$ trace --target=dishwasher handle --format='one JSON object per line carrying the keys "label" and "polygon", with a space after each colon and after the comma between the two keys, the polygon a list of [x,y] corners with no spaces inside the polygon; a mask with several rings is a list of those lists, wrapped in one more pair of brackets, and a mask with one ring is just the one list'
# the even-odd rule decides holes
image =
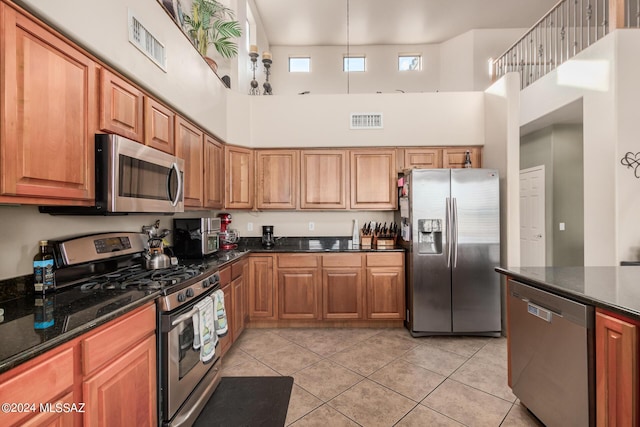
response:
{"label": "dishwasher handle", "polygon": [[563,317],[559,314],[554,312],[543,307],[532,303],[524,299],[527,305],[527,312],[532,315],[550,323],[554,313],[555,314],[560,317]]}

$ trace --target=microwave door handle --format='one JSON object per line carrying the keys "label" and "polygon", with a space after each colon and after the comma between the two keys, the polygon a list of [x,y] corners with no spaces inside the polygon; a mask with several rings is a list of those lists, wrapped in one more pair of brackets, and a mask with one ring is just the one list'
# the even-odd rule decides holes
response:
{"label": "microwave door handle", "polygon": [[[175,171],[177,179],[177,190],[175,199],[171,202],[171,204],[174,208],[178,204],[182,194],[182,177],[178,166],[175,162],[171,165],[171,169]],[[169,183],[168,183],[167,187],[170,188]]]}

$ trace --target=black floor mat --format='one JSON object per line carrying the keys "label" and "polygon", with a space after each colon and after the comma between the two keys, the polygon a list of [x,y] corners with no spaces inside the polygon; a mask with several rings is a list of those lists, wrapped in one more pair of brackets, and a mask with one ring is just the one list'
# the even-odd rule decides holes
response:
{"label": "black floor mat", "polygon": [[252,427],[279,427],[284,426],[293,382],[293,377],[223,377],[216,390],[195,422],[194,427],[241,427],[245,426]]}

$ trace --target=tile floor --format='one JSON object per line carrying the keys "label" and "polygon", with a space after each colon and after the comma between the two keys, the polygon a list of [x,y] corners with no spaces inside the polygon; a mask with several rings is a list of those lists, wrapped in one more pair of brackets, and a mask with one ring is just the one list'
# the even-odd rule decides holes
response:
{"label": "tile floor", "polygon": [[286,426],[421,426],[542,426],[518,401],[507,385],[506,339],[477,337],[434,337],[412,338],[406,329],[247,329],[223,359],[223,376],[293,376],[294,382],[286,422]]}

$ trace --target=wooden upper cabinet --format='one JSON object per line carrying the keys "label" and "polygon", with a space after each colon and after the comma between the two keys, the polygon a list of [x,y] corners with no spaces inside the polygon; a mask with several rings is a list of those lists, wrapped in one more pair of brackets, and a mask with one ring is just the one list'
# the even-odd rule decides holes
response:
{"label": "wooden upper cabinet", "polygon": [[97,112],[96,64],[75,47],[5,4],[0,2],[1,35],[0,41],[0,145],[2,154],[0,162],[1,192],[0,201],[15,202],[14,196],[21,197],[20,203],[52,204],[57,199],[64,199],[66,203],[89,204],[94,196],[94,140]]}
{"label": "wooden upper cabinet", "polygon": [[298,164],[298,156],[299,152],[296,150],[258,150],[256,154],[257,193],[256,198],[256,208],[261,209],[296,209],[298,197],[298,183],[299,179]]}
{"label": "wooden upper cabinet", "polygon": [[350,150],[351,200],[351,209],[368,209],[373,210],[380,209],[391,210],[397,208],[397,181],[395,149],[363,149],[363,150]]}
{"label": "wooden upper cabinet", "polygon": [[224,149],[222,144],[211,136],[204,134],[204,165],[205,169],[204,182],[204,192],[205,190],[204,206],[213,209],[222,209],[224,202],[224,178],[225,174],[224,165]]}
{"label": "wooden upper cabinet", "polygon": [[185,160],[184,182],[184,205],[192,207],[202,207],[204,194],[203,185],[204,180],[203,139],[203,133],[200,129],[188,122],[180,116],[176,115],[175,126],[176,156]]}
{"label": "wooden upper cabinet", "polygon": [[236,146],[225,145],[225,208],[253,209],[254,183],[254,176],[253,151],[249,149]]}
{"label": "wooden upper cabinet", "polygon": [[174,129],[175,113],[165,106],[152,98],[144,96],[144,141],[145,145],[152,147],[170,154],[174,154],[175,150],[175,140]]}
{"label": "wooden upper cabinet", "polygon": [[423,168],[442,168],[442,149],[438,148],[422,148],[418,147],[416,148],[406,148],[398,151],[401,156],[398,160],[401,165],[400,170],[406,169]]}
{"label": "wooden upper cabinet", "polygon": [[300,209],[346,209],[348,201],[348,151],[344,150],[304,150],[300,152],[301,159],[300,180],[301,184]]}
{"label": "wooden upper cabinet", "polygon": [[463,168],[465,162],[466,152],[469,151],[473,168],[482,168],[481,159],[481,147],[447,147],[442,149],[442,168]]}
{"label": "wooden upper cabinet", "polygon": [[136,87],[102,67],[100,73],[100,128],[102,131],[114,133],[139,142],[143,143],[143,93]]}

